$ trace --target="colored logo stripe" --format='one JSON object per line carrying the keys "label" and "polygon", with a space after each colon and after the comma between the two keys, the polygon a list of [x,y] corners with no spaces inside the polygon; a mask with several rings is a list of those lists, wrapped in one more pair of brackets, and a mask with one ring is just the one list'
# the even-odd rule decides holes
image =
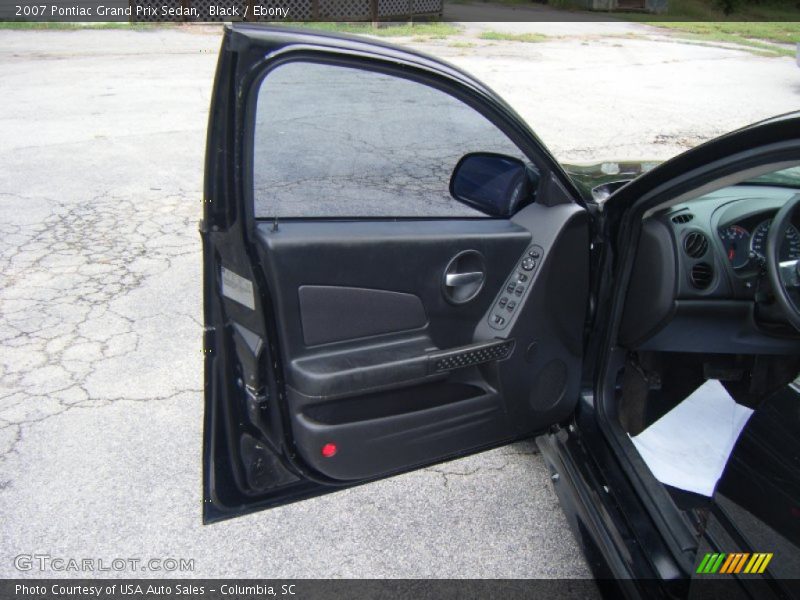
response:
{"label": "colored logo stripe", "polygon": [[720,573],[730,573],[732,565],[733,565],[737,562],[739,557],[736,553],[727,554],[727,558],[724,562],[720,570]]}
{"label": "colored logo stripe", "polygon": [[753,555],[744,570],[745,573],[763,573],[774,555],[771,553],[758,553]]}
{"label": "colored logo stripe", "polygon": [[773,553],[755,553],[751,555],[750,553],[707,553],[697,567],[696,573],[701,574],[712,574],[716,573],[725,574],[735,574],[739,573],[758,574],[764,573],[773,556]]}
{"label": "colored logo stripe", "polygon": [[726,553],[710,553],[705,555],[704,559],[698,567],[696,572],[699,573],[709,574],[716,573],[726,556]]}
{"label": "colored logo stripe", "polygon": [[704,557],[700,564],[699,564],[697,568],[696,573],[704,573],[708,562],[709,562],[710,558],[711,555],[707,553]]}
{"label": "colored logo stripe", "polygon": [[728,555],[728,558],[719,573],[739,573],[744,565],[746,559],[750,556],[749,553],[733,553]]}

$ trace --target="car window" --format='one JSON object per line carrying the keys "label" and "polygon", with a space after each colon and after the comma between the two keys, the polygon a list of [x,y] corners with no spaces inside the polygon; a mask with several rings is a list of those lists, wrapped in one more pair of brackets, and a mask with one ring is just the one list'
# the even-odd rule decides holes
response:
{"label": "car window", "polygon": [[751,183],[783,186],[796,188],[800,188],[800,167],[791,167],[786,169],[775,171],[754,178],[744,183]]}
{"label": "car window", "polygon": [[300,62],[281,65],[265,77],[258,91],[254,135],[253,184],[255,217],[472,217],[485,215],[453,199],[449,192],[449,178],[459,159],[468,152],[494,152],[524,158],[518,147],[480,113],[444,92],[410,80],[355,68]]}

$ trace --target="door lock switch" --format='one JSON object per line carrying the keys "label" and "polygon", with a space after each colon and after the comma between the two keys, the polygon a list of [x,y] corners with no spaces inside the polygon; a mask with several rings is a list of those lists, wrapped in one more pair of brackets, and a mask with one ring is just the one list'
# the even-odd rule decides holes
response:
{"label": "door lock switch", "polygon": [[544,249],[538,245],[530,245],[517,260],[516,267],[512,271],[488,312],[485,318],[491,328],[498,331],[503,331],[512,327],[518,313],[523,310],[523,306],[531,292],[532,285],[544,256]]}

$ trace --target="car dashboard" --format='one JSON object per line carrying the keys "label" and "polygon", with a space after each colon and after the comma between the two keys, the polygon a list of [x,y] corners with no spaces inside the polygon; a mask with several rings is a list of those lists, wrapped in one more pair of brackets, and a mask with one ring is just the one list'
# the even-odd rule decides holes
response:
{"label": "car dashboard", "polygon": [[[624,347],[647,350],[782,354],[800,351],[798,337],[770,312],[761,310],[759,300],[768,288],[765,257],[766,240],[771,219],[796,190],[783,187],[759,185],[738,185],[719,190],[659,212],[645,219],[635,261],[620,332],[620,342]],[[796,216],[787,231],[781,247],[781,261],[800,259],[800,219]]]}

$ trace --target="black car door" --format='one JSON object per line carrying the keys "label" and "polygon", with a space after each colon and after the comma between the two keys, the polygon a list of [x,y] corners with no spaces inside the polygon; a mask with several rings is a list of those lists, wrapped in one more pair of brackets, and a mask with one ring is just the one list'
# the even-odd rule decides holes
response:
{"label": "black car door", "polygon": [[520,439],[568,417],[578,399],[589,282],[589,217],[569,179],[539,141],[507,105],[481,83],[450,65],[387,45],[333,35],[243,25],[225,29],[209,120],[202,224],[205,339],[204,522],[210,522],[308,497]]}

